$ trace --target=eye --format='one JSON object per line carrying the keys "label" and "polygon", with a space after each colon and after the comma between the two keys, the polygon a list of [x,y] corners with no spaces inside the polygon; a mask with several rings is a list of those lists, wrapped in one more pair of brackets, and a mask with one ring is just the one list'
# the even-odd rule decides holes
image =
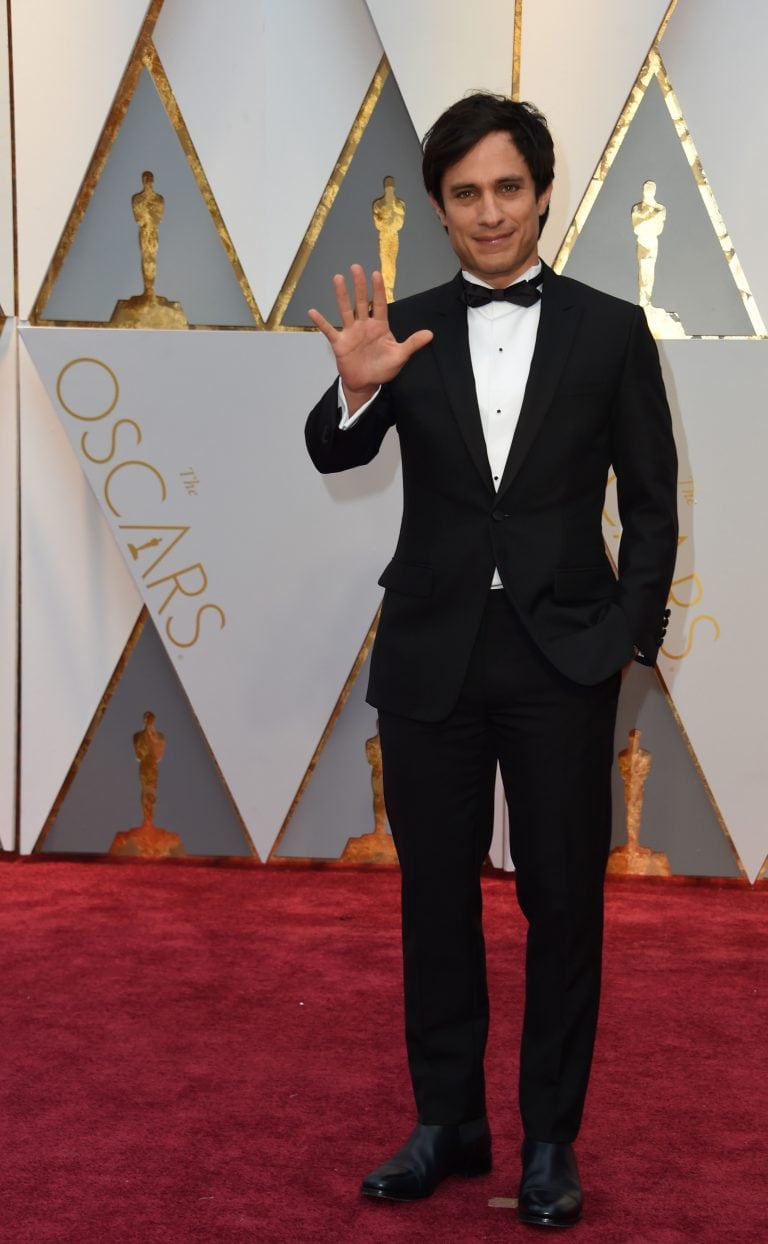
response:
{"label": "eye", "polygon": [[506,194],[515,192],[520,188],[518,183],[509,182],[503,183],[500,187],[501,191]]}

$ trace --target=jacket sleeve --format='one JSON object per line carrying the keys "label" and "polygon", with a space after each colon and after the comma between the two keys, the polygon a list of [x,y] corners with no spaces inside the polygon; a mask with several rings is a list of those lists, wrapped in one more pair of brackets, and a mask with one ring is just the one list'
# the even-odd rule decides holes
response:
{"label": "jacket sleeve", "polygon": [[317,470],[325,474],[349,469],[369,462],[376,456],[386,433],[394,421],[387,386],[383,388],[368,408],[353,425],[343,430],[339,428],[340,413],[338,401],[338,380],[334,382],[309,414],[305,427],[305,438],[308,452]]}
{"label": "jacket sleeve", "polygon": [[611,459],[617,480],[618,507],[622,529],[618,569],[619,603],[627,618],[639,661],[653,666],[663,639],[668,614],[665,610],[677,553],[677,460],[670,413],[661,372],[657,346],[651,334],[642,307],[636,307],[617,398]]}

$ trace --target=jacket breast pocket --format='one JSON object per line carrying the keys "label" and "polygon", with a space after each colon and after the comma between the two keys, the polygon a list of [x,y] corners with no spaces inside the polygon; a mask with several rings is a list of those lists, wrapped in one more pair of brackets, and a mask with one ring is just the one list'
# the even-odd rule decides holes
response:
{"label": "jacket breast pocket", "polygon": [[433,584],[433,573],[431,568],[423,566],[393,560],[386,567],[378,580],[379,585],[389,590],[406,595],[425,597],[431,595]]}
{"label": "jacket breast pocket", "polygon": [[611,599],[615,596],[616,580],[608,564],[602,566],[579,568],[565,568],[556,570],[554,578],[554,600],[562,604]]}

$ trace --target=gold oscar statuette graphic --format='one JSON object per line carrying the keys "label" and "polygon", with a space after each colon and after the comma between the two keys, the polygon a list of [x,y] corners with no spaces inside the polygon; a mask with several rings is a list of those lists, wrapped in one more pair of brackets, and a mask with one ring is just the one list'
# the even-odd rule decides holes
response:
{"label": "gold oscar statuette graphic", "polygon": [[341,857],[341,862],[346,864],[367,865],[396,864],[398,860],[392,836],[386,829],[386,811],[383,787],[383,772],[381,747],[378,732],[366,742],[366,756],[371,769],[371,781],[373,796],[374,828],[371,832],[349,839]]}
{"label": "gold oscar statuette graphic", "polygon": [[179,835],[155,826],[153,820],[157,797],[158,771],[165,749],[165,736],[155,729],[155,714],[148,710],[144,715],[144,728],[133,735],[134,752],[139,765],[139,777],[143,818],[143,825],[116,834],[110,851],[111,855],[158,859],[170,856],[179,857],[186,855]]}
{"label": "gold oscar statuette graphic", "polygon": [[150,170],[142,173],[143,189],[132,197],[132,209],[138,228],[138,237],[144,287],[143,293],[117,302],[110,323],[116,326],[134,328],[187,328],[188,323],[181,304],[159,296],[155,291],[159,237],[159,227],[164,215],[165,200],[154,188],[154,175]]}
{"label": "gold oscar statuette graphic", "polygon": [[379,236],[378,241],[380,271],[384,282],[387,302],[393,302],[396,277],[397,258],[399,247],[399,233],[404,224],[406,208],[405,201],[396,196],[394,177],[386,176],[383,181],[384,193],[372,202],[372,211],[373,221]]}
{"label": "gold oscar statuette graphic", "polygon": [[644,308],[652,334],[656,338],[687,338],[686,333],[678,315],[653,305],[652,296],[657,264],[660,237],[665,225],[667,208],[656,200],[656,182],[647,179],[643,186],[643,199],[632,206],[631,214],[632,227],[635,235],[638,270],[639,304]]}
{"label": "gold oscar statuette graphic", "polygon": [[610,852],[607,870],[609,874],[654,876],[671,877],[673,872],[664,853],[653,851],[639,844],[639,837],[643,806],[645,784],[652,765],[652,754],[640,746],[641,731],[635,727],[629,731],[629,746],[619,753],[618,763],[624,786],[624,797],[626,809],[627,842],[625,846],[615,848]]}

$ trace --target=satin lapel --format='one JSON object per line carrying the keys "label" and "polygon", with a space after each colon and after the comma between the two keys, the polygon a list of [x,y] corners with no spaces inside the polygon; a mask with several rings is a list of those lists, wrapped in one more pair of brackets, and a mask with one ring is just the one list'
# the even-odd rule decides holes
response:
{"label": "satin lapel", "polygon": [[455,417],[472,459],[487,487],[493,490],[491,473],[478,405],[469,349],[465,304],[460,300],[461,278],[460,273],[447,289],[445,297],[436,308],[432,348],[441,373],[452,412]]}
{"label": "satin lapel", "polygon": [[568,282],[563,282],[544,264],[544,279],[539,326],[529,374],[520,414],[498,491],[499,498],[511,484],[542,425],[555,392],[570,351],[583,311],[568,290]]}

